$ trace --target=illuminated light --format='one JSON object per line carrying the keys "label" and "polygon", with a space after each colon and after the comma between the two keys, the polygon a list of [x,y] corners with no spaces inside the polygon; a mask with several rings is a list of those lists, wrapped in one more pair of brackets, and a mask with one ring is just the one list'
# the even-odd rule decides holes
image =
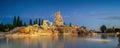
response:
{"label": "illuminated light", "polygon": [[101,42],[111,41],[107,39],[91,39],[89,40],[96,41],[101,41],[99,42],[103,41]]}
{"label": "illuminated light", "polygon": [[98,34],[93,32],[92,35],[95,36]]}
{"label": "illuminated light", "polygon": [[94,41],[101,42],[107,42],[111,40],[106,39],[99,39],[91,38],[87,38],[82,40]]}
{"label": "illuminated light", "polygon": [[120,34],[118,31],[116,34]]}

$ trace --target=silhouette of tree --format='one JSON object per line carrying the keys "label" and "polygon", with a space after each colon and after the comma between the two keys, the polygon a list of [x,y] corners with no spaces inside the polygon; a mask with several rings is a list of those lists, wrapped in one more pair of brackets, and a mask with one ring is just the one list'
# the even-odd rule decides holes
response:
{"label": "silhouette of tree", "polygon": [[43,18],[41,24],[42,26],[43,24]]}
{"label": "silhouette of tree", "polygon": [[17,22],[17,26],[20,26],[20,17],[18,15]]}
{"label": "silhouette of tree", "polygon": [[34,21],[34,24],[36,24],[36,21]]}
{"label": "silhouette of tree", "polygon": [[35,18],[34,24],[38,24],[37,18],[36,20]]}
{"label": "silhouette of tree", "polygon": [[105,25],[102,25],[100,28],[101,32],[105,33],[107,29]]}
{"label": "silhouette of tree", "polygon": [[27,22],[24,22],[24,26],[27,26],[26,23]]}
{"label": "silhouette of tree", "polygon": [[115,32],[120,32],[120,28],[115,28]]}
{"label": "silhouette of tree", "polygon": [[13,26],[16,27],[17,25],[17,20],[15,15],[13,21]]}
{"label": "silhouette of tree", "polygon": [[32,19],[29,20],[29,25],[32,25]]}
{"label": "silhouette of tree", "polygon": [[106,31],[106,33],[112,33],[113,31],[113,29],[112,28],[108,28]]}
{"label": "silhouette of tree", "polygon": [[20,26],[22,26],[22,19],[20,22]]}
{"label": "silhouette of tree", "polygon": [[114,33],[115,31],[115,29],[113,25],[112,29]]}
{"label": "silhouette of tree", "polygon": [[41,19],[39,17],[39,27],[41,24]]}
{"label": "silhouette of tree", "polygon": [[63,24],[66,25],[68,25],[64,22]]}
{"label": "silhouette of tree", "polygon": [[72,26],[72,23],[70,23],[69,26]]}
{"label": "silhouette of tree", "polygon": [[8,29],[8,31],[12,29],[13,29],[13,25],[11,24],[6,24],[5,27],[5,29]]}
{"label": "silhouette of tree", "polygon": [[4,26],[2,22],[0,25],[0,31],[3,31],[3,28]]}
{"label": "silhouette of tree", "polygon": [[38,24],[37,18],[35,21],[35,24]]}

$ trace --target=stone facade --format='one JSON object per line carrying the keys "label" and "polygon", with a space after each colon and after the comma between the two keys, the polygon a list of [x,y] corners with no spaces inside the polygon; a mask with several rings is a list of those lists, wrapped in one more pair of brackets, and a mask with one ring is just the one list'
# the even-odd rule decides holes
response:
{"label": "stone facade", "polygon": [[60,26],[64,25],[64,22],[60,14],[60,10],[57,10],[59,11],[55,13],[55,17],[54,22],[56,26]]}

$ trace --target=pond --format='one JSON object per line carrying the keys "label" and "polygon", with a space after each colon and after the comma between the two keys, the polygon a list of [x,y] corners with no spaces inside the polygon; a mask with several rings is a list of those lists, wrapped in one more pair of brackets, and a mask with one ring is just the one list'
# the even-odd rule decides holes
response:
{"label": "pond", "polygon": [[29,37],[22,37],[16,38],[6,37],[0,38],[0,48],[119,48],[118,43],[119,45],[118,37],[117,39],[116,35],[102,34],[98,34],[94,36],[77,36],[71,35],[73,36],[69,35],[66,35],[62,36],[64,35],[54,36],[38,36],[36,37],[37,36]]}

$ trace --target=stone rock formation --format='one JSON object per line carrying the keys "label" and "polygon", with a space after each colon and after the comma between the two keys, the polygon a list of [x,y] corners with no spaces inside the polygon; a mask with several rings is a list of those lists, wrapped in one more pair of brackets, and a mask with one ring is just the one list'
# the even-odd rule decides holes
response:
{"label": "stone rock formation", "polygon": [[88,32],[88,30],[85,26],[81,26],[80,28],[81,32],[86,33]]}
{"label": "stone rock formation", "polygon": [[[18,28],[15,28],[12,32],[11,30],[11,34],[13,32],[14,34],[14,32],[19,34],[23,34],[27,35],[25,34],[34,35],[32,34],[39,35],[56,35],[60,34],[67,35],[74,35],[72,34],[76,35],[81,32],[82,33],[88,33],[88,31],[86,27],[84,26],[80,26],[82,27],[72,24],[70,26],[66,25],[64,25],[64,22],[61,15],[60,14],[60,10],[58,10],[55,14],[55,16],[54,23],[53,23],[48,20],[43,20],[43,24],[39,26],[38,24],[31,25]],[[17,37],[17,34],[16,35]]]}
{"label": "stone rock formation", "polygon": [[[47,20],[43,20],[43,23],[42,28],[46,30],[50,28],[50,27],[54,25],[51,24],[53,23]],[[47,24],[48,22],[49,24],[50,25]]]}
{"label": "stone rock formation", "polygon": [[64,25],[63,19],[62,18],[60,14],[60,10],[57,10],[59,11],[55,13],[55,17],[54,22],[56,26],[60,26]]}

